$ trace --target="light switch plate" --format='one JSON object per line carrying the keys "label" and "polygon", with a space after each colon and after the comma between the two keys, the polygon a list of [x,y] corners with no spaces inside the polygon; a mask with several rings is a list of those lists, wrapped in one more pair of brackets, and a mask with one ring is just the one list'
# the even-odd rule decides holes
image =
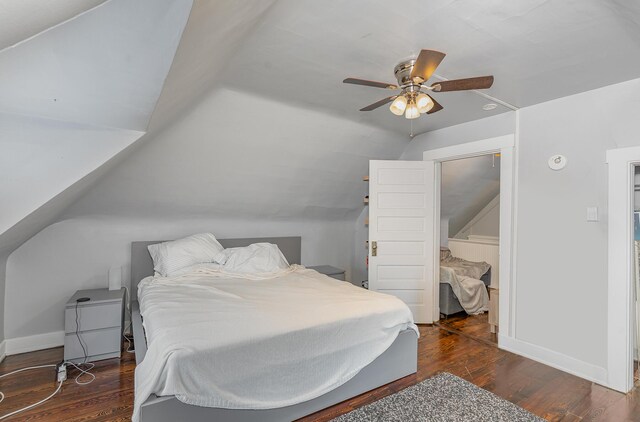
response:
{"label": "light switch plate", "polygon": [[587,222],[597,222],[598,220],[598,208],[596,207],[587,207]]}

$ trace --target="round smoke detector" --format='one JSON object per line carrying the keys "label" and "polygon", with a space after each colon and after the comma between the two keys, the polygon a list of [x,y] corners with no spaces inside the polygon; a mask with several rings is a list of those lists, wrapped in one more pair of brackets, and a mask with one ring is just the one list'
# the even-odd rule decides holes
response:
{"label": "round smoke detector", "polygon": [[482,109],[486,111],[495,110],[493,109],[497,108],[497,104],[493,103],[488,103],[483,106]]}
{"label": "round smoke detector", "polygon": [[567,160],[565,156],[557,154],[549,158],[548,163],[549,167],[553,170],[559,170],[563,169],[566,165],[567,164]]}

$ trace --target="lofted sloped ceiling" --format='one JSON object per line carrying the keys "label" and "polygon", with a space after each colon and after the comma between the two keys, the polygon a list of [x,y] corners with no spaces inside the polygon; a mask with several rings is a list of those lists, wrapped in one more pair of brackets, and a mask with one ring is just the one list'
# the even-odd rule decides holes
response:
{"label": "lofted sloped ceiling", "polygon": [[363,208],[362,200],[368,189],[361,177],[367,174],[369,159],[394,159],[401,154],[405,146],[405,141],[393,133],[315,110],[309,110],[239,91],[220,88],[211,92],[180,119],[149,139],[119,165],[97,182],[89,192],[65,212],[64,218],[101,215],[133,217],[186,219],[200,217],[218,218],[311,219],[334,219],[355,218]]}
{"label": "lofted sloped ceiling", "polygon": [[0,0],[0,50],[9,47],[27,39],[41,32],[66,21],[102,3],[106,0],[57,0],[53,1],[31,0]]}
{"label": "lofted sloped ceiling", "polygon": [[0,52],[0,68],[6,77],[0,78],[0,112],[33,116],[105,127],[145,131],[171,64],[190,10],[191,2],[177,0],[143,1],[110,0],[99,7],[49,30],[13,48]]}
{"label": "lofted sloped ceiling", "polygon": [[151,120],[149,131],[153,132],[163,127],[197,102],[220,82],[222,72],[232,57],[252,33],[265,14],[276,0],[258,0],[248,1],[226,0],[194,0],[188,23],[184,31],[176,54]]}
{"label": "lofted sloped ceiling", "polygon": [[[389,1],[357,1],[265,0],[249,2],[196,0],[151,122],[151,135],[124,163],[99,183],[99,187],[66,213],[70,215],[105,213],[202,213],[249,213],[273,211],[280,216],[301,215],[306,199],[318,210],[318,215],[348,214],[357,209],[361,189],[339,186],[330,194],[320,187],[335,180],[316,178],[319,196],[313,193],[314,184],[306,183],[308,197],[295,190],[277,200],[262,194],[285,185],[302,190],[305,184],[292,181],[305,166],[313,166],[319,156],[327,160],[331,153],[345,154],[349,149],[347,134],[318,132],[313,124],[302,125],[297,121],[311,121],[307,112],[316,113],[317,121],[341,123],[348,119],[361,128],[377,128],[368,132],[373,139],[383,139],[387,146],[378,153],[364,142],[352,166],[363,169],[368,158],[390,158],[403,148],[396,143],[414,134],[510,111],[502,106],[488,112],[481,107],[491,100],[470,92],[437,94],[446,110],[411,122],[382,108],[366,114],[357,109],[389,94],[384,90],[342,84],[343,77],[352,76],[393,82],[392,68],[398,61],[416,54],[422,48],[434,48],[448,53],[436,75],[449,79],[494,73],[497,81],[487,93],[516,106],[524,106],[640,76],[640,43],[633,37],[640,14],[637,6],[625,2],[590,0],[575,1],[545,0],[476,2],[469,0],[408,1],[401,7]],[[254,148],[269,150],[268,157],[286,157],[291,147],[301,148],[296,166],[280,162],[274,186],[258,173],[271,171],[271,164],[253,157]],[[180,164],[169,160],[166,174],[158,167],[147,172],[131,168],[134,163],[163,161],[162,155],[185,158]],[[203,198],[184,187],[190,178],[207,180],[210,197]],[[171,196],[155,191],[153,172],[173,189]],[[218,165],[207,168],[205,159],[223,161]],[[350,171],[340,170],[338,179],[352,177]],[[196,148],[196,157],[185,153],[186,148]],[[330,198],[315,206],[312,198]],[[288,144],[290,137],[299,137],[299,144]],[[222,178],[229,183],[224,186],[212,184]],[[250,201],[256,208],[240,206],[243,201]],[[343,142],[345,148],[328,149]],[[145,154],[157,156],[154,160],[143,158]],[[340,202],[349,195],[347,206]],[[197,154],[207,150],[211,156]]]}
{"label": "lofted sloped ceiling", "polygon": [[501,106],[490,112],[483,111],[481,106],[492,101],[469,92],[434,94],[445,110],[411,122],[391,114],[386,107],[367,113],[357,110],[389,95],[393,91],[342,84],[344,78],[350,76],[395,83],[393,68],[402,59],[415,55],[423,48],[439,50],[448,54],[435,73],[448,79],[495,74],[495,85],[485,92],[518,107],[526,106],[615,83],[640,77],[640,2],[617,0],[528,0],[524,1],[410,0],[404,2],[335,0],[321,1],[279,0],[230,61],[224,82],[234,87],[307,107],[319,107],[366,124],[392,130],[400,134],[419,133],[497,114],[509,110]]}
{"label": "lofted sloped ceiling", "polygon": [[[289,177],[300,177],[301,170],[318,156],[339,161],[354,145],[338,146],[359,130],[364,130],[352,162],[341,163],[358,170],[340,170],[333,183],[363,169],[368,158],[392,158],[400,153],[407,136],[509,111],[503,105],[488,113],[480,108],[490,100],[471,92],[437,94],[446,110],[411,122],[391,114],[384,108],[364,114],[357,109],[388,95],[387,91],[342,84],[342,79],[351,76],[393,82],[392,69],[398,61],[416,54],[422,48],[438,49],[448,54],[434,78],[455,78],[488,74],[497,76],[494,86],[485,92],[518,108],[640,76],[640,42],[636,36],[640,19],[640,6],[634,2],[610,0],[530,0],[518,2],[457,0],[407,1],[401,5],[389,1],[305,0],[212,1],[196,0],[161,93],[154,91],[147,82],[160,80],[153,77],[138,85],[126,85],[142,96],[119,101],[111,95],[124,85],[111,78],[110,65],[91,51],[83,51],[105,68],[87,67],[84,72],[107,76],[98,84],[83,84],[83,78],[62,77],[62,83],[39,91],[24,83],[18,84],[27,95],[15,101],[18,89],[0,81],[0,110],[20,113],[26,109],[41,116],[72,119],[81,116],[97,124],[144,131],[151,115],[151,136],[125,161],[127,167],[151,151],[151,142],[173,145],[163,153],[172,154],[183,150],[179,144],[185,135],[198,147],[225,152],[227,159],[244,159],[254,153],[248,146],[270,148],[275,155],[286,156],[293,144],[286,143],[292,136],[299,137],[300,163],[279,174],[277,182],[291,185]],[[186,196],[183,207],[206,211],[233,212],[237,197],[254,192],[248,181],[267,165],[258,162],[259,166],[231,166],[226,173],[211,169],[213,179],[217,173],[236,183],[222,189],[234,200],[214,201],[198,209],[196,196]],[[109,173],[100,185],[106,197],[125,204],[113,212],[146,212],[145,201],[169,208],[177,206],[149,192],[132,199],[133,191],[116,192],[115,186],[128,181],[114,174],[120,167]],[[362,188],[323,192],[321,178],[316,181],[325,205],[316,205],[323,216],[355,211]],[[110,37],[121,42],[120,52],[129,52],[128,42],[117,34],[132,35],[137,22],[116,13],[105,16],[103,22],[115,25]],[[355,124],[351,130],[327,134],[297,125],[296,118],[306,122],[313,115],[326,126]],[[92,205],[91,200],[104,205],[106,200],[92,194],[70,209],[68,215],[111,210]],[[162,13],[156,4],[144,6],[130,2],[129,6],[137,11],[150,6],[144,24],[163,22],[175,15]],[[54,101],[72,79],[78,83],[78,97],[67,96],[61,105]],[[32,62],[23,62],[32,76],[42,62],[55,63],[48,53]],[[273,205],[275,199],[263,198],[255,204],[286,210],[288,205]],[[18,59],[0,64],[19,75]],[[103,114],[84,114],[95,106],[109,111]],[[203,133],[186,126],[185,121],[196,122]],[[135,64],[141,62],[135,54],[124,55]],[[239,136],[252,137],[249,144],[237,141]],[[104,9],[119,0],[111,0],[96,9]],[[62,52],[68,47],[58,41],[55,46]],[[150,92],[161,95],[156,105]],[[260,131],[259,124],[268,125],[269,131]],[[305,152],[305,142],[315,146]],[[62,26],[82,24],[73,20]],[[157,38],[149,33],[147,43]],[[208,119],[219,125],[203,124]],[[152,179],[141,173],[142,180]]]}
{"label": "lofted sloped ceiling", "polygon": [[451,237],[458,233],[461,229],[500,193],[500,158],[492,155],[483,155],[475,157],[445,162],[442,164],[441,193],[441,218],[449,220],[449,233]]}
{"label": "lofted sloped ceiling", "polygon": [[[189,14],[191,2],[181,0],[143,0],[135,2],[124,0],[110,0],[85,12],[85,8],[98,2],[77,3],[61,1],[48,20],[26,19],[25,26],[38,29],[47,22],[55,26],[0,52],[0,68],[3,76],[0,80],[0,193],[5,204],[0,210],[0,251],[9,251],[54,220],[58,212],[68,206],[77,195],[62,195],[65,191],[141,137],[146,128],[170,66]],[[35,5],[28,1],[21,7],[6,2],[4,12],[16,10],[14,18]],[[72,12],[78,15],[59,24],[58,20],[73,16]],[[26,219],[34,224],[18,224]],[[55,201],[57,195],[68,200]],[[25,36],[18,31],[13,36]],[[27,219],[32,214],[38,218]]]}

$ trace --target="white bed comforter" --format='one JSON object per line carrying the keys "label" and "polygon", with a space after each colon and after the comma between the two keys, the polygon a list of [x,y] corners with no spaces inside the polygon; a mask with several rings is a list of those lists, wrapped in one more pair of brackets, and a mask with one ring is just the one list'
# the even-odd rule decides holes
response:
{"label": "white bed comforter", "polygon": [[298,266],[293,266],[278,273],[268,274],[231,274],[205,269],[200,269],[177,277],[149,277],[139,283],[138,296],[148,343],[147,355],[135,371],[135,402],[133,420],[137,422],[141,405],[152,393],[159,396],[174,395],[182,402],[202,406],[241,409],[262,409],[288,406],[315,398],[345,383],[386,350],[394,341],[401,330],[412,328],[417,331],[409,308],[396,297],[369,291]]}

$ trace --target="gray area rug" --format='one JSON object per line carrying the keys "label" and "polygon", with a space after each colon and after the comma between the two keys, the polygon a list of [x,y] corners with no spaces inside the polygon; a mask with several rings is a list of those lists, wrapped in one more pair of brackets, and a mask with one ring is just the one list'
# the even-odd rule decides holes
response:
{"label": "gray area rug", "polygon": [[507,422],[540,422],[544,420],[505,400],[460,378],[448,373],[442,373],[410,387],[334,419],[333,422],[362,422],[366,421],[387,422],[425,422],[429,421],[466,422],[502,421]]}

